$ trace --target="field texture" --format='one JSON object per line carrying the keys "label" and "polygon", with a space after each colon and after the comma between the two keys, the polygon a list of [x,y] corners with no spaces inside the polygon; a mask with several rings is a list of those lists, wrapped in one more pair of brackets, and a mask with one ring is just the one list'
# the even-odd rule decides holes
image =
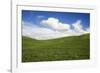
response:
{"label": "field texture", "polygon": [[83,34],[85,35],[77,36],[73,36],[56,39],[48,40],[38,40],[30,38],[23,36],[22,37],[22,62],[33,62],[48,61],[53,61],[68,60],[80,60],[89,59],[90,57],[90,35],[88,34]]}

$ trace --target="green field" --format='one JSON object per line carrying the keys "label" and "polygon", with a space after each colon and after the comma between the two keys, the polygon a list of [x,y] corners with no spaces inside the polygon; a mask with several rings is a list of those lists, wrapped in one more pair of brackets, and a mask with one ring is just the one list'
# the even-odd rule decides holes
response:
{"label": "green field", "polygon": [[38,40],[30,38],[23,36],[22,39],[22,62],[32,62],[47,61],[53,61],[68,60],[80,60],[89,59],[90,57],[90,35],[88,34],[83,34],[85,35],[77,36],[73,36],[56,39],[48,40]]}

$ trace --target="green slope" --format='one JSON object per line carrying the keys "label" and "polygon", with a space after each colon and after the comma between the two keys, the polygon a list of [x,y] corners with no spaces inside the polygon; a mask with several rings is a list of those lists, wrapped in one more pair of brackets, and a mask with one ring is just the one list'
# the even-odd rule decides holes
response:
{"label": "green slope", "polygon": [[23,36],[22,39],[22,62],[30,62],[45,61],[51,61],[66,60],[74,60],[89,59],[90,57],[90,45],[88,44],[90,44],[89,40],[90,42],[89,36],[91,35],[87,34],[83,34],[85,35],[78,36],[74,36],[61,38],[57,39],[47,40],[37,40]]}

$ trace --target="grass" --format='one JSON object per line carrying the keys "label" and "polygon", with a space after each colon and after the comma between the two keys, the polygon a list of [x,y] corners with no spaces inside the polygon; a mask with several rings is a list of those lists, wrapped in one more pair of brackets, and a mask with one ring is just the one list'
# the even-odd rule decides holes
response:
{"label": "grass", "polygon": [[78,60],[89,59],[90,57],[90,41],[89,36],[91,35],[87,34],[83,34],[85,35],[77,36],[73,36],[56,39],[48,40],[37,40],[23,36],[22,39],[22,62],[32,62],[47,61],[53,61],[68,60]]}

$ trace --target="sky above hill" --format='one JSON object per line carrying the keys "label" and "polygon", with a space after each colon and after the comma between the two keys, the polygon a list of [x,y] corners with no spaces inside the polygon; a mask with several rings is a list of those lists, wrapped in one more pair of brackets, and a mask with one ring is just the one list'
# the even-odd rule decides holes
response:
{"label": "sky above hill", "polygon": [[45,11],[40,11],[26,10],[22,10],[22,19],[23,31],[23,35],[26,36],[37,39],[50,39],[63,37],[70,36],[80,35],[85,33],[89,33],[90,25],[90,14],[88,13],[68,12],[61,12]]}

